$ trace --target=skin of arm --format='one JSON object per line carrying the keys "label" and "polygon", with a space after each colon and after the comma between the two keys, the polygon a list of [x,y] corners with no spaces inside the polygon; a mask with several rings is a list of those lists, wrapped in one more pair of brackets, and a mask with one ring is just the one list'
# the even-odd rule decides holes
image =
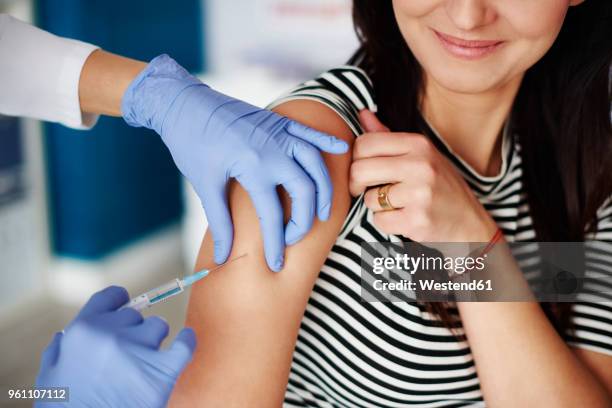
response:
{"label": "skin of arm", "polygon": [[[335,241],[349,209],[350,199],[347,182],[351,158],[348,153],[339,156],[324,155],[334,188],[331,216],[327,222],[316,221],[308,235],[297,244],[287,247],[284,268],[280,273],[272,273],[266,265],[257,215],[247,193],[237,183],[232,182],[229,189],[230,208],[235,228],[235,237],[230,260],[243,254],[247,256],[213,273],[201,284],[193,286],[187,316],[187,325],[195,329],[198,340],[198,346],[191,364],[179,379],[170,403],[171,407],[205,406],[210,407],[277,407],[282,405],[293,351],[300,323],[308,298],[321,267]],[[300,100],[282,104],[274,111],[319,130],[338,137],[352,144],[353,136],[349,128],[332,110],[317,102]],[[212,237],[207,231],[198,257],[196,269],[214,266]],[[286,215],[289,211],[289,199],[283,191],[282,199]]]}
{"label": "skin of arm", "polygon": [[612,356],[611,356],[581,348],[572,348],[573,351],[578,358],[582,361],[584,365],[588,367],[593,375],[606,387],[609,397],[612,396]]}
{"label": "skin of arm", "polygon": [[90,54],[83,67],[79,82],[79,95],[80,105],[83,112],[113,116],[121,116],[121,101],[126,89],[135,77],[146,67],[146,63],[117,55],[101,50],[96,50]]}
{"label": "skin of arm", "polygon": [[514,407],[519,406],[532,407],[549,406],[570,408],[579,406],[604,408],[612,406],[611,392],[612,388],[612,357],[596,352],[567,346],[554,329],[537,302],[458,302],[457,304],[475,362],[482,391],[488,407]]}
{"label": "skin of arm", "polygon": [[582,406],[606,408],[612,405],[610,397],[612,357],[598,353],[568,347],[554,329],[537,302],[458,302],[457,305],[476,365],[485,401],[493,407],[538,406],[573,407]]}

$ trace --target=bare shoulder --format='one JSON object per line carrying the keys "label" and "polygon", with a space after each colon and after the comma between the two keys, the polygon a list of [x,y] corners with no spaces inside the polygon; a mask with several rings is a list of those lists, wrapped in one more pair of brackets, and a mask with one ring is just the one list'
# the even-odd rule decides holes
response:
{"label": "bare shoulder", "polygon": [[354,138],[351,130],[342,118],[330,108],[323,104],[312,100],[302,99],[289,101],[277,106],[274,111],[282,115],[289,117],[318,130],[331,134],[344,140],[351,143]]}

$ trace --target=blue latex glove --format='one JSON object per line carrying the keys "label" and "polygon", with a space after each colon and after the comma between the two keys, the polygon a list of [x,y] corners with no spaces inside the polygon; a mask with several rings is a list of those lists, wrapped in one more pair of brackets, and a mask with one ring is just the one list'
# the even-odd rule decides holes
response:
{"label": "blue latex glove", "polygon": [[130,308],[117,310],[129,300],[127,291],[122,287],[111,286],[93,295],[77,316],[62,333],[57,333],[42,355],[41,367],[36,382],[36,387],[69,387],[69,403],[38,403],[39,408],[50,407],[165,407],[177,379],[191,358],[196,344],[195,333],[190,329],[183,329],[177,336],[170,347],[164,351],[159,349],[161,342],[168,334],[168,324],[158,317],[143,318],[140,313]]}
{"label": "blue latex glove", "polygon": [[[129,86],[122,99],[122,111],[125,121],[131,126],[143,126],[154,130],[162,137],[180,171],[190,181],[201,200],[209,222],[214,241],[215,263],[225,262],[231,250],[233,237],[232,220],[228,209],[226,189],[229,178],[235,178],[250,195],[260,220],[267,263],[273,271],[282,269],[285,244],[290,245],[300,240],[312,226],[315,210],[321,220],[328,220],[332,198],[332,187],[328,172],[318,149],[335,154],[345,153],[349,148],[345,142],[307,127],[267,110],[258,108],[215,91],[191,75],[166,54],[152,60]],[[291,197],[291,219],[283,231],[283,212],[276,189],[281,184]]]}

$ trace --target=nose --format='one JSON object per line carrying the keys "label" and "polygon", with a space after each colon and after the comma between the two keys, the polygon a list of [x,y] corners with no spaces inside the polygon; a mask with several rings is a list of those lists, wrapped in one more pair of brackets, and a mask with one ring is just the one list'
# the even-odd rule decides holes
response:
{"label": "nose", "polygon": [[464,31],[472,30],[491,23],[495,20],[496,16],[495,10],[489,5],[487,0],[448,0],[446,3],[446,12],[457,28]]}

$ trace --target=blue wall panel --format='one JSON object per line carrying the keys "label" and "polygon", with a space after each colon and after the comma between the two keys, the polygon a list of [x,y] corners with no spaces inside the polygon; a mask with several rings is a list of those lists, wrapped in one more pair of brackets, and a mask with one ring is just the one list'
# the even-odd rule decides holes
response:
{"label": "blue wall panel", "polygon": [[7,117],[0,114],[0,181],[0,212],[3,205],[12,204],[16,201],[24,197],[26,193],[26,183],[24,175],[25,169],[20,120],[14,117]]}
{"label": "blue wall panel", "polygon": [[[167,150],[157,135],[150,130],[130,128],[119,118],[102,117],[94,129],[86,132],[73,130],[54,124],[45,124],[48,177],[53,247],[58,254],[95,260],[128,243],[179,219],[182,211],[179,176]],[[161,53],[168,53],[193,73],[202,71],[203,67],[200,0],[191,0],[170,2],[158,0],[148,1],[103,1],[49,0],[37,2],[38,25],[56,34],[97,44],[106,50],[146,61]]]}

